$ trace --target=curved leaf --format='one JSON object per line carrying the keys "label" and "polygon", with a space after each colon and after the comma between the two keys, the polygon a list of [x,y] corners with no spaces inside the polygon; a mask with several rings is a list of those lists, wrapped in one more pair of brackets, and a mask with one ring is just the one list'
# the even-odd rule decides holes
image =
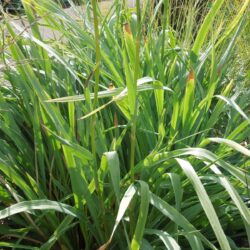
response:
{"label": "curved leaf", "polygon": [[222,228],[222,226],[218,218],[214,208],[210,199],[203,185],[198,176],[189,162],[185,160],[176,158],[177,161],[191,182],[195,190],[203,208],[209,220],[210,224],[213,229],[219,243],[221,247],[221,249],[226,250],[230,249],[230,246],[226,236]]}
{"label": "curved leaf", "polygon": [[167,233],[163,231],[159,230],[150,229],[146,229],[145,234],[153,235],[154,234],[158,236],[164,244],[167,249],[170,250],[181,250],[181,248],[173,237]]}
{"label": "curved leaf", "polygon": [[20,202],[11,206],[0,211],[0,219],[4,219],[16,214],[24,212],[29,212],[35,210],[52,210],[56,211],[70,215],[74,217],[78,217],[79,219],[79,214],[78,214],[76,209],[75,208],[65,204],[59,202],[47,200],[35,200],[31,201],[26,201]]}
{"label": "curved leaf", "polygon": [[239,152],[249,157],[250,157],[250,150],[249,150],[241,145],[231,140],[226,139],[222,138],[209,138],[207,139],[213,142],[220,143],[221,143],[225,144]]}

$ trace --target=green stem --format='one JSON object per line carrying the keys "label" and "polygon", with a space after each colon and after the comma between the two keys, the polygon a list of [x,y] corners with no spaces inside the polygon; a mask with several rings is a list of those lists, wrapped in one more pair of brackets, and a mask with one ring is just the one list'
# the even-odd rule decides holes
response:
{"label": "green stem", "polygon": [[162,60],[163,60],[164,54],[165,42],[166,32],[166,28],[168,25],[169,20],[168,17],[167,12],[168,10],[169,0],[164,0],[164,6],[163,21],[163,29],[162,44],[161,59]]}
{"label": "green stem", "polygon": [[[95,76],[94,95],[93,110],[97,108],[98,102],[98,94],[100,78],[100,67],[101,59],[100,42],[99,25],[98,21],[98,17],[97,0],[92,0],[93,15],[94,21],[95,44],[96,59]],[[106,238],[107,228],[106,229],[105,216],[105,207],[103,202],[102,195],[99,184],[97,171],[97,167],[96,146],[96,130],[95,130],[97,122],[97,118],[96,114],[92,117],[91,121],[92,125],[91,130],[91,141],[92,153],[94,157],[94,163],[93,172],[95,184],[95,188],[98,195],[99,202],[101,211],[101,217],[103,221],[104,231],[105,238]]]}
{"label": "green stem", "polygon": [[98,19],[97,8],[97,0],[92,0],[93,11],[94,17],[94,24],[95,40],[96,58],[96,65],[95,76],[94,95],[94,109],[96,108],[98,101],[98,94],[100,78],[100,66],[101,58],[100,43],[100,39]]}
{"label": "green stem", "polygon": [[[93,110],[97,107],[98,101],[98,93],[100,78],[100,63],[101,59],[100,44],[100,39],[98,23],[97,4],[97,0],[92,0],[92,4],[94,21],[95,44],[96,56],[95,80],[94,91],[94,95]],[[92,153],[94,157],[95,160],[96,158],[96,145],[95,141],[96,133],[95,129],[97,120],[96,119],[96,115],[93,115],[91,121],[91,141]],[[96,160],[94,163],[95,170],[94,168],[94,174],[95,184],[97,192],[99,191],[99,186],[97,173],[96,164]]]}
{"label": "green stem", "polygon": [[[136,46],[136,53],[135,62],[134,77],[135,93],[137,96],[137,81],[139,77],[140,65],[140,60],[139,58],[140,54],[140,50],[141,34],[142,34],[141,29],[141,17],[140,4],[140,0],[136,0],[137,21],[137,27]],[[137,97],[136,100],[135,107],[132,118],[131,133],[131,142],[130,159],[131,179],[133,182],[134,180],[134,168],[135,156],[136,136],[136,130],[137,112],[138,108],[137,101]]]}

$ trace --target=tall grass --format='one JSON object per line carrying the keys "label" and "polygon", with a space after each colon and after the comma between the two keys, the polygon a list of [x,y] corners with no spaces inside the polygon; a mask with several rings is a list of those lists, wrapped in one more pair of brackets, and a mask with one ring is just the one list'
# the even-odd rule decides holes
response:
{"label": "tall grass", "polygon": [[[0,247],[18,249],[201,249],[246,249],[250,247],[249,172],[249,93],[238,88],[237,77],[232,77],[235,65],[235,46],[246,26],[249,12],[249,0],[243,1],[238,12],[233,14],[229,22],[224,23],[224,14],[227,10],[227,1],[217,0],[210,5],[206,15],[195,20],[195,13],[199,14],[195,1],[184,6],[187,12],[182,24],[187,26],[179,29],[173,12],[175,1],[162,1],[154,8],[148,0],[141,11],[139,1],[135,10],[128,10],[124,2],[116,1],[107,15],[103,17],[95,0],[88,2],[88,15],[80,13],[77,21],[66,14],[53,0],[24,0],[23,3],[31,31],[23,30],[6,16],[2,28],[4,32],[1,51],[6,81],[1,84],[0,99]],[[46,40],[39,31],[42,25],[56,32],[58,40]],[[157,18],[162,8],[166,15],[160,24]]]}

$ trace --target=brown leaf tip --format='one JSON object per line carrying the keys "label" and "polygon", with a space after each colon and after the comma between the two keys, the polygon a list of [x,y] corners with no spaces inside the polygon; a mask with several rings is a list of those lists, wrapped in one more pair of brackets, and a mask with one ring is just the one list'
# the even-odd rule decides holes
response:
{"label": "brown leaf tip", "polygon": [[128,33],[128,34],[132,35],[131,29],[129,23],[125,23],[123,26],[124,33]]}
{"label": "brown leaf tip", "polygon": [[192,70],[190,70],[189,73],[188,77],[188,81],[193,81],[195,77],[194,71]]}

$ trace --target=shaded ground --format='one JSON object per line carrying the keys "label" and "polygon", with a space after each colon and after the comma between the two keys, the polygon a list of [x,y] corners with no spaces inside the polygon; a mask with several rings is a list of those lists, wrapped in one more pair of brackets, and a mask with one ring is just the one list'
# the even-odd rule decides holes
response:
{"label": "shaded ground", "polygon": [[[64,10],[71,18],[76,19],[80,19],[81,15],[85,15],[84,14],[86,10],[86,6],[85,5],[83,6],[76,6],[76,8],[74,10],[72,7],[64,9]],[[12,21],[14,24],[18,25],[21,29],[25,29],[30,32],[30,28],[26,28],[30,25],[29,24],[26,20],[25,17],[14,17]],[[57,38],[57,34],[50,29],[41,26],[40,29],[41,34],[44,39],[48,39]],[[100,9],[104,15],[105,15],[111,6],[113,1],[111,0],[107,0],[109,1],[104,1],[99,3]]]}
{"label": "shaded ground", "polygon": [[[76,9],[70,8],[64,9],[64,10],[71,18],[76,19],[80,19],[81,15],[84,15],[86,10],[86,6],[77,6]],[[14,18],[10,21],[14,24],[18,25],[21,31],[24,30],[30,32],[29,23],[27,22],[25,17],[12,17]],[[44,39],[55,39],[59,38],[59,34],[55,32],[48,28],[40,26],[40,31],[43,38]],[[113,2],[112,0],[108,0],[99,3],[100,8],[101,12],[105,15],[111,6]],[[0,84],[7,84],[7,83],[3,78],[2,70],[3,71],[5,67],[0,61]]]}

